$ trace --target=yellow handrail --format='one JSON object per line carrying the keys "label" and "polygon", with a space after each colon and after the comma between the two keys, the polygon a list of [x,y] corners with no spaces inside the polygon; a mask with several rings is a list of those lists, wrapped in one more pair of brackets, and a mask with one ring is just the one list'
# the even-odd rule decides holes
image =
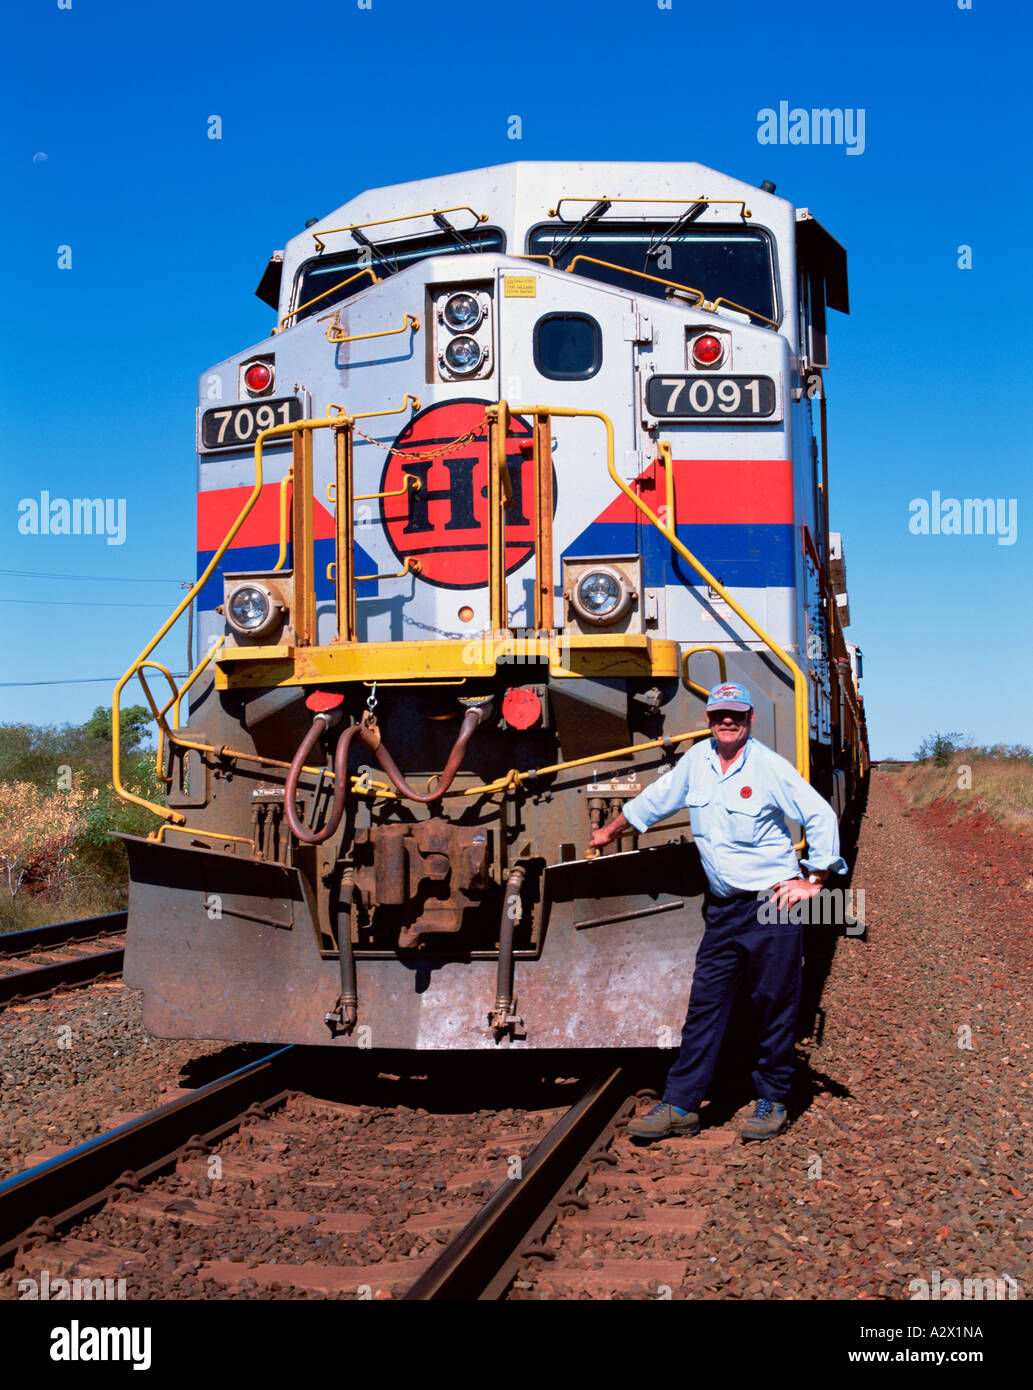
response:
{"label": "yellow handrail", "polygon": [[723,204],[738,205],[742,210],[741,216],[745,219],[752,217],[752,212],[746,206],[744,199],[709,198],[703,195],[695,198],[616,197],[612,198],[601,198],[565,197],[560,199],[555,208],[549,209],[549,216],[562,216],[560,210],[565,202],[597,204],[601,202],[618,203],[645,203],[683,206],[687,209],[699,205]]}
{"label": "yellow handrail", "polygon": [[515,788],[524,780],[549,775],[572,768],[611,760],[619,757],[632,756],[661,747],[666,747],[689,740],[710,736],[710,728],[669,736],[663,736],[647,742],[627,746],[522,772],[514,768],[493,782],[465,789],[455,794],[466,796],[492,794],[497,791]]}
{"label": "yellow handrail", "polygon": [[339,330],[339,314],[337,324],[332,323],[328,324],[326,334],[328,342],[335,345],[344,343],[400,334],[405,332],[410,325],[414,333],[420,330],[420,319],[414,315],[406,313],[403,319],[403,325],[399,328],[354,335],[342,335]]}
{"label": "yellow handrail", "polygon": [[704,698],[709,697],[709,690],[690,680],[688,673],[690,657],[704,651],[714,653],[718,659],[720,682],[726,684],[727,678],[725,655],[721,648],[714,645],[700,644],[687,649],[682,653],[682,679],[687,688],[696,694]]}
{"label": "yellow handrail", "polygon": [[173,714],[173,729],[179,730],[180,724],[180,707],[182,699],[208,664],[213,660],[215,653],[225,645],[227,635],[223,634],[211,647],[184,682],[169,699],[158,714],[159,735],[156,753],[156,774],[160,780],[168,783],[172,781],[171,775],[167,776],[163,774],[166,715],[171,707]]}
{"label": "yellow handrail", "polygon": [[701,308],[706,304],[704,291],[665,278],[634,270],[584,254],[577,254],[564,269],[568,273],[572,273],[576,264],[580,262],[589,263],[681,290],[698,296]]}
{"label": "yellow handrail", "polygon": [[[121,692],[130,679],[147,665],[156,666],[168,675],[175,691],[175,682],[165,668],[149,661],[151,654],[204,587],[260,497],[263,486],[263,449],[268,438],[318,428],[340,426],[339,416],[290,422],[270,427],[260,432],[255,443],[255,483],[240,512],[199,578],[180,601],[173,612],[118,682],[112,695],[112,756],[113,788],[122,799],[147,809],[173,824],[185,824],[185,817],[178,812],[140,797],[123,786],[121,778],[121,757],[119,713]],[[142,682],[156,719],[159,711]],[[165,734],[172,742],[171,733],[165,724]],[[159,729],[165,722],[159,719]]]}
{"label": "yellow handrail", "polygon": [[410,556],[405,558],[405,563],[402,571],[387,573],[378,573],[366,575],[354,575],[354,582],[401,578],[409,573],[418,574],[422,572],[422,562],[418,559]]}
{"label": "yellow handrail", "polygon": [[355,420],[403,413],[408,408],[416,412],[422,409],[421,399],[407,392],[403,396],[403,405],[397,408],[363,412],[349,413],[344,406],[333,403],[327,404],[327,411],[338,411],[335,423],[345,420],[355,421]]}
{"label": "yellow handrail", "polygon": [[280,484],[280,526],[278,559],[273,568],[275,572],[283,569],[286,563],[287,547],[288,512],[287,489],[293,482],[293,462],[288,468]]}
{"label": "yellow handrail", "polygon": [[[414,492],[420,491],[423,485],[421,480],[414,474],[403,473],[404,483],[400,488],[370,494],[356,495],[353,500],[358,501],[374,500],[405,495],[410,486]],[[329,486],[328,489],[328,500],[334,500],[329,497]]]}
{"label": "yellow handrail", "polygon": [[709,310],[716,311],[719,305],[723,304],[764,321],[773,327],[777,327],[777,322],[760,313],[760,312],[742,305],[721,295],[707,306]]}
{"label": "yellow handrail", "polygon": [[382,280],[370,268],[363,268],[336,285],[289,311],[280,321],[278,325],[272,332],[277,333],[282,332],[284,327],[289,320],[296,317],[301,311],[326,298],[364,275],[369,275],[375,285]]}
{"label": "yellow handrail", "polygon": [[563,417],[586,417],[601,420],[606,430],[608,472],[612,480],[712,589],[740,618],[790,672],[794,682],[797,768],[806,781],[809,776],[809,744],[807,679],[799,666],[749,614],[725,588],[680,541],[672,528],[664,525],[656,515],[635,493],[617,473],[614,460],[614,428],[611,420],[604,412],[537,405],[512,407],[500,402],[513,414],[532,414],[538,412]]}
{"label": "yellow handrail", "polygon": [[340,227],[323,229],[320,233],[312,232],[316,250],[321,251],[326,248],[321,238],[336,233],[353,231],[375,226],[384,226],[407,220],[415,220],[419,218],[441,216],[447,213],[461,211],[470,212],[475,219],[475,225],[488,220],[488,213],[478,213],[466,204],[456,206],[364,222]]}
{"label": "yellow handrail", "polygon": [[738,304],[721,296],[713,302],[707,302],[703,291],[665,278],[656,276],[583,254],[575,255],[565,268],[565,272],[572,273],[577,262],[582,261],[640,278],[699,296],[698,307],[706,312],[716,311],[718,305],[726,304],[777,328],[777,322],[757,311]]}

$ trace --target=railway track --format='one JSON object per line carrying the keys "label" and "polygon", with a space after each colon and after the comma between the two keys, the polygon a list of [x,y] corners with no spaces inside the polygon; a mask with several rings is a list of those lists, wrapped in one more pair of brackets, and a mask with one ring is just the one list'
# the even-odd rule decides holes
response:
{"label": "railway track", "polygon": [[119,912],[0,935],[0,1006],[46,996],[58,989],[88,984],[100,979],[120,975],[123,967],[126,912]]}
{"label": "railway track", "polygon": [[[203,1296],[189,1282],[219,1285],[223,1296],[270,1296],[400,1298],[410,1301],[498,1299],[535,1289],[536,1271],[551,1267],[554,1255],[544,1238],[568,1214],[581,1219],[588,1205],[581,1191],[616,1161],[610,1150],[618,1125],[634,1104],[630,1070],[614,1065],[578,1088],[578,1099],[552,1113],[478,1112],[467,1120],[467,1140],[453,1115],[432,1115],[420,1109],[343,1105],[292,1089],[296,1049],[286,1047],[0,1184],[0,1263],[94,1277],[126,1276],[139,1297],[161,1297],[165,1290],[154,1264],[166,1261],[165,1284],[181,1279],[180,1297]],[[643,1266],[643,1297],[650,1282]]]}

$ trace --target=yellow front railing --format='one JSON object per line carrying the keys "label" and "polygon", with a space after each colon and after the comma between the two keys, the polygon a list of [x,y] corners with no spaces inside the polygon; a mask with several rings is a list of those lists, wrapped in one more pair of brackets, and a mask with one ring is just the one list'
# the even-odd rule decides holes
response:
{"label": "yellow front railing", "polygon": [[[298,645],[307,645],[315,640],[315,621],[312,436],[317,428],[334,431],[338,484],[346,504],[338,507],[338,616],[339,631],[354,635],[354,541],[351,524],[352,434],[355,420],[420,408],[418,399],[407,396],[399,409],[346,415],[341,407],[330,406],[337,414],[276,425],[260,432],[255,444],[255,477],[253,487],[241,510],[205,568],[159,630],[116,684],[112,699],[112,767],[114,791],[124,800],[153,812],[173,827],[185,824],[185,818],[178,810],[152,802],[127,788],[122,781],[120,714],[121,695],[130,679],[138,678],[159,730],[157,755],[159,779],[169,782],[164,767],[167,746],[213,753],[222,751],[184,738],[178,733],[181,699],[225,644],[225,637],[215,643],[179,688],[167,667],[152,659],[153,652],[201,592],[256,505],[264,485],[264,450],[268,440],[290,435],[294,455],[287,475],[280,486],[281,534],[277,569],[282,568],[286,555],[288,485],[294,493],[290,507],[295,600],[292,618]],[[157,670],[169,683],[171,695],[160,708],[151,692],[144,673],[147,669]],[[276,765],[275,761],[227,750],[227,756],[244,757],[257,763]],[[206,830],[206,834],[225,839],[241,838]],[[170,710],[174,713],[171,728],[167,717]]]}
{"label": "yellow front railing", "polygon": [[[674,516],[669,514],[665,524],[617,473],[614,455],[614,427],[609,417],[602,411],[542,406],[509,407],[502,401],[499,408],[510,410],[512,414],[543,415],[572,418],[594,418],[602,423],[606,432],[607,469],[612,480],[646,518],[668,541],[677,553],[689,564],[711,589],[750,629],[791,675],[794,687],[795,749],[797,769],[806,780],[809,776],[809,708],[807,679],[800,667],[684,545],[676,535]],[[673,507],[672,472],[668,469],[669,512]]]}
{"label": "yellow front railing", "polygon": [[[116,685],[112,700],[113,780],[116,792],[125,800],[154,812],[172,828],[186,824],[178,810],[151,802],[126,788],[122,781],[119,714],[122,692],[130,679],[138,677],[159,730],[158,775],[168,783],[165,762],[169,746],[276,767],[289,766],[277,760],[184,738],[179,731],[181,699],[213,661],[223,665],[231,655],[244,661],[286,661],[293,669],[270,683],[304,683],[317,670],[319,679],[377,679],[366,660],[350,659],[345,673],[338,659],[364,650],[356,641],[355,586],[361,579],[388,576],[358,576],[354,574],[353,451],[357,420],[419,410],[420,402],[407,394],[400,408],[351,414],[332,404],[325,416],[273,426],[261,432],[255,444],[255,481],[247,500],[199,578]],[[613,422],[601,411],[537,405],[513,407],[503,400],[485,410],[488,449],[489,619],[492,634],[508,634],[505,510],[513,495],[505,456],[511,416],[533,416],[534,504],[534,628],[540,632],[553,630],[554,578],[553,571],[551,418],[595,418],[605,429],[607,471],[618,488],[790,673],[794,687],[797,768],[806,779],[809,771],[808,702],[806,678],[800,668],[684,545],[676,534],[674,479],[669,445],[660,445],[660,464],[666,469],[667,499],[662,520],[615,471]],[[216,641],[179,688],[167,667],[152,659],[153,652],[205,586],[258,501],[263,487],[263,450],[270,439],[290,436],[294,457],[280,488],[280,542],[277,569],[286,562],[289,511],[294,589],[294,648],[229,649],[225,637]],[[334,572],[338,637],[329,649],[316,646],[313,502],[313,434],[319,429],[331,429],[334,438],[336,555]],[[660,671],[675,644],[637,636],[602,635],[567,640],[572,649],[590,648],[600,675],[629,658]],[[527,778],[579,765],[577,760],[523,773],[512,771],[497,783],[464,791],[464,796],[508,788]],[[686,686],[701,696],[707,692],[688,678],[689,658],[698,651],[715,652],[723,681],[725,674],[724,653],[715,646],[696,646],[683,653],[681,670]],[[169,683],[171,694],[162,706],[154,699],[143,674],[148,669],[158,670]],[[353,778],[357,790],[387,795],[387,787]],[[652,743],[597,756],[597,760],[645,751]],[[390,645],[396,648],[458,645],[438,642]],[[242,838],[207,829],[198,832],[231,841]],[[454,674],[428,666],[422,678]],[[563,666],[557,653],[557,675],[577,674]],[[673,740],[706,736],[701,729]],[[414,562],[397,576],[418,570]],[[495,667],[494,641],[489,662]],[[554,664],[550,637],[550,669]]]}

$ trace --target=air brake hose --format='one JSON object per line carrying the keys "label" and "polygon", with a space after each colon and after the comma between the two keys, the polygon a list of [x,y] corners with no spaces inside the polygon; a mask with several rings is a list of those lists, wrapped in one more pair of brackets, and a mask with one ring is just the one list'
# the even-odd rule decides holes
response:
{"label": "air brake hose", "polygon": [[437,786],[429,794],[421,794],[413,790],[405,780],[390,754],[379,742],[373,750],[378,762],[398,792],[405,798],[423,804],[430,804],[440,799],[451,785],[463,762],[467,745],[474,731],[491,716],[492,705],[489,700],[468,710],[464,716],[461,727]]}
{"label": "air brake hose", "polygon": [[336,832],[343,814],[347,789],[347,767],[349,748],[354,737],[359,731],[360,725],[351,725],[340,734],[334,758],[334,796],[324,829],[318,832],[309,831],[298,818],[295,805],[297,786],[301,771],[314,746],[327,731],[333,721],[330,713],[321,711],[315,715],[312,725],[294,756],[285,784],[285,814],[291,830],[298,840],[306,844],[321,844]]}

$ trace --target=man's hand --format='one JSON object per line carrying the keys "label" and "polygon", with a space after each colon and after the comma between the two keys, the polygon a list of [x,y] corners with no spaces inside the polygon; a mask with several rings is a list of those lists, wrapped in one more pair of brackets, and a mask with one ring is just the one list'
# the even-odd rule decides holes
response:
{"label": "man's hand", "polygon": [[808,899],[820,893],[823,884],[811,883],[804,879],[797,878],[792,880],[783,881],[775,885],[773,889],[773,900],[778,910],[784,910],[803,900]]}
{"label": "man's hand", "polygon": [[606,825],[598,828],[593,832],[590,842],[590,849],[601,849],[605,847],[626,830],[631,828],[623,813],[619,813],[613,820]]}

